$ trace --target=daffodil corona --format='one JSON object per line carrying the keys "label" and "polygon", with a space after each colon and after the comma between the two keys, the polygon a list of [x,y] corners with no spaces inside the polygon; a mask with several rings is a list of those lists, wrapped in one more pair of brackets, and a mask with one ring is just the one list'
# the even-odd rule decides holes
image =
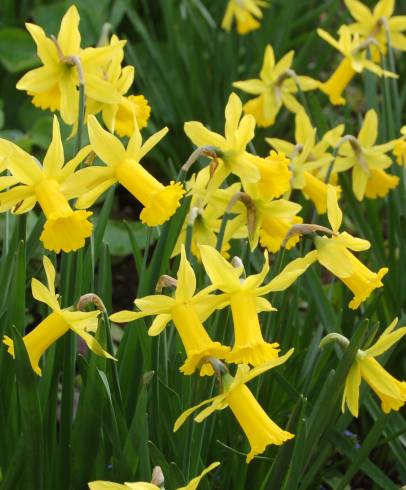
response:
{"label": "daffodil corona", "polygon": [[74,251],[84,246],[86,238],[91,236],[92,225],[87,218],[93,213],[83,210],[73,210],[67,201],[78,196],[84,191],[80,179],[76,180],[75,170],[91,150],[88,145],[84,148],[71,160],[64,165],[64,152],[60,134],[59,124],[56,116],[54,116],[52,141],[44,158],[43,165],[39,164],[36,159],[9,141],[0,139],[0,154],[4,159],[4,164],[10,171],[17,185],[0,194],[0,211],[11,210],[16,214],[21,214],[30,211],[38,201],[46,217],[46,221],[40,238],[45,248],[58,253],[62,250],[66,252]]}
{"label": "daffodil corona", "polygon": [[263,15],[260,7],[267,7],[269,2],[262,0],[229,0],[224,17],[222,21],[222,28],[227,31],[231,30],[233,19],[235,18],[238,33],[242,35],[246,34],[261,27],[258,19],[262,19]]}
{"label": "daffodil corona", "polygon": [[[44,352],[54,343],[67,332],[71,330],[84,339],[90,350],[99,355],[107,358],[114,359],[110,354],[103,349],[95,338],[89,332],[96,332],[98,324],[98,318],[100,311],[81,312],[70,309],[61,309],[58,302],[58,296],[55,292],[55,270],[50,260],[45,255],[43,258],[43,264],[47,279],[47,286],[46,286],[33,277],[31,284],[32,288],[32,294],[34,298],[46,304],[53,311],[31,331],[23,337],[24,344],[27,350],[31,365],[36,374],[41,375],[42,371],[39,365],[40,360]],[[4,336],[3,341],[8,347],[8,351],[14,358],[14,349],[13,342],[10,337]]]}

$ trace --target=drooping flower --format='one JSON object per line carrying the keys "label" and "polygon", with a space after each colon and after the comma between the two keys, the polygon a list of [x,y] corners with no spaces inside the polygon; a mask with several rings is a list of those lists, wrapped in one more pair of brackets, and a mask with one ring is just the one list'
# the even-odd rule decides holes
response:
{"label": "drooping flower", "polygon": [[[310,120],[306,113],[302,111],[296,114],[295,119],[295,144],[276,138],[266,138],[266,141],[276,150],[285,152],[290,158],[290,168],[293,174],[291,184],[293,189],[300,189],[306,197],[312,200],[316,207],[318,213],[322,214],[326,213],[327,207],[327,184],[325,180],[328,169],[335,157],[327,151],[329,147],[335,147],[337,144],[344,130],[344,125],[342,124],[325,133],[318,143],[316,140],[316,130],[312,125]],[[334,166],[333,171],[330,176],[330,182],[335,175]]]}
{"label": "drooping flower", "polygon": [[295,436],[280,428],[276,423],[272,421],[245,384],[266,371],[284,363],[294,353],[292,348],[287,353],[255,368],[251,369],[246,364],[239,364],[235,378],[227,373],[222,378],[222,392],[218,395],[202,402],[184,412],[175,422],[174,431],[177,431],[191,414],[204,405],[211,404],[197,415],[194,420],[199,423],[217,410],[221,410],[228,406],[232,411],[247,437],[250,444],[250,451],[247,455],[246,462],[248,463],[257,455],[263,453],[269,444],[280,445]]}
{"label": "drooping flower", "polygon": [[83,78],[85,96],[100,102],[110,104],[119,102],[120,96],[114,86],[100,76],[98,72],[100,66],[105,66],[117,50],[121,49],[126,41],[120,41],[113,46],[80,49],[81,38],[78,27],[80,18],[76,7],[72,5],[63,17],[59,33],[56,39],[47,37],[42,28],[34,24],[27,23],[26,26],[37,46],[37,53],[43,65],[28,72],[17,82],[17,89],[27,91],[29,95],[33,96],[33,104],[43,109],[59,110],[62,118],[68,125],[73,125],[78,121],[79,101],[79,94],[78,87],[81,75]]}
{"label": "drooping flower", "polygon": [[272,280],[266,286],[261,286],[269,270],[268,255],[265,251],[263,268],[260,273],[252,275],[244,279],[240,278],[243,271],[242,267],[235,268],[221,256],[217,250],[210,246],[200,245],[201,258],[206,272],[215,288],[224,293],[218,296],[222,298],[222,307],[228,304],[231,306],[234,328],[234,346],[226,358],[227,362],[250,364],[256,366],[268,361],[273,358],[278,356],[279,345],[275,343],[269,343],[264,340],[257,314],[262,311],[271,311],[275,310],[269,301],[262,297],[270,292],[286,290],[307,268],[313,261],[314,253],[303,259],[296,259],[289,264]]}
{"label": "drooping flower", "polygon": [[93,149],[106,166],[93,166],[80,170],[76,176],[77,181],[85,183],[88,191],[78,199],[76,204],[77,208],[86,208],[92,205],[100,195],[116,182],[124,186],[144,207],[140,214],[141,221],[149,226],[157,226],[168,220],[175,212],[184,193],[181,183],[172,182],[167,186],[163,185],[140,164],[141,159],[167,134],[169,128],[164,128],[153,135],[143,144],[140,132],[137,126],[129,141],[126,150],[118,138],[102,128],[95,117],[91,115],[88,119],[88,126],[90,142]]}
{"label": "drooping flower", "polygon": [[316,89],[319,85],[319,82],[307,76],[297,76],[291,67],[294,55],[294,50],[290,51],[280,60],[276,63],[273,49],[271,45],[268,45],[265,50],[262,68],[258,79],[234,82],[233,86],[253,95],[257,96],[244,104],[244,112],[253,115],[258,125],[264,127],[271,126],[274,122],[277,115],[283,105],[291,112],[296,113],[304,110],[303,106],[296,100],[295,95],[300,90],[303,92]]}
{"label": "drooping flower", "polygon": [[184,245],[181,249],[181,259],[177,276],[177,284],[174,298],[164,295],[153,295],[135,300],[135,305],[142,311],[138,312],[124,310],[110,316],[111,320],[118,323],[132,321],[144,317],[153,315],[155,318],[147,334],[154,336],[160,334],[171,320],[172,320],[185,348],[187,359],[179,370],[187,375],[193,374],[196,369],[200,369],[200,375],[213,375],[213,369],[206,359],[212,357],[219,359],[224,359],[230,350],[230,348],[212,340],[202,324],[211,314],[215,309],[220,307],[223,301],[222,297],[208,294],[215,288],[211,287],[206,288],[196,294],[196,278],[193,270],[186,257]]}
{"label": "drooping flower", "polygon": [[[98,325],[98,317],[101,311],[92,311],[88,312],[76,311],[70,308],[61,309],[58,301],[59,295],[55,293],[55,269],[50,260],[45,255],[43,258],[43,265],[47,279],[47,287],[35,278],[33,278],[31,284],[33,297],[49,306],[52,312],[31,331],[23,337],[32,368],[36,374],[41,375],[41,369],[39,366],[39,362],[44,352],[55,342],[67,332],[71,330],[81,337],[95,354],[114,360],[114,357],[104,350],[95,338],[88,332],[96,332]],[[3,341],[8,347],[8,351],[14,358],[14,347],[12,339],[8,336],[4,336]]]}
{"label": "drooping flower", "polygon": [[372,11],[364,4],[357,0],[345,0],[345,3],[350,13],[356,22],[348,26],[351,31],[359,34],[362,40],[373,38],[377,40],[380,52],[385,54],[387,50],[388,37],[392,47],[406,52],[406,36],[401,32],[406,30],[406,20],[405,16],[393,16],[395,0],[381,0],[376,3]]}
{"label": "drooping flower", "polygon": [[312,261],[317,261],[338,278],[353,292],[354,298],[350,301],[349,306],[352,309],[357,309],[362,302],[366,300],[375,289],[383,286],[381,280],[388,271],[388,268],[382,268],[376,273],[372,272],[360,261],[355,257],[351,251],[362,251],[370,248],[370,243],[366,240],[355,238],[346,232],[338,233],[342,220],[342,213],[338,205],[336,189],[329,184],[328,191],[327,215],[332,229],[332,236],[315,236],[314,241],[317,251],[316,255],[312,255]]}
{"label": "drooping flower", "polygon": [[235,18],[238,33],[242,35],[246,34],[260,27],[260,21],[256,19],[262,19],[263,15],[260,7],[267,7],[269,2],[262,0],[229,0],[227,6],[221,27],[227,31],[231,30],[233,19]]}
{"label": "drooping flower", "polygon": [[358,350],[354,364],[351,367],[346,379],[342,402],[343,413],[346,405],[354,417],[358,417],[359,405],[359,391],[361,380],[363,378],[381,400],[381,407],[384,412],[388,413],[392,410],[398,411],[406,402],[406,382],[397,380],[382,367],[375,358],[379,356],[388,350],[406,334],[406,327],[402,327],[394,330],[397,323],[397,317],[386,329],[372,346],[365,350]]}
{"label": "drooping flower", "polygon": [[[160,487],[152,483],[142,482],[132,482],[134,483],[127,482],[123,484],[105,481],[94,481],[88,483],[89,489],[92,490],[160,490]],[[202,471],[200,475],[192,479],[187,485],[177,489],[178,490],[196,490],[202,478],[208,473],[220,465],[220,462],[214,462]]]}
{"label": "drooping flower", "polygon": [[4,139],[0,139],[0,154],[4,159],[4,164],[10,171],[15,184],[19,184],[0,194],[0,213],[10,209],[16,214],[21,214],[30,211],[38,201],[46,217],[46,221],[40,238],[45,248],[58,253],[62,250],[66,252],[74,251],[84,246],[86,238],[91,236],[92,226],[88,219],[92,212],[81,210],[73,210],[70,206],[68,200],[77,197],[83,191],[80,178],[75,182],[75,170],[81,162],[91,151],[89,146],[81,149],[73,159],[64,164],[64,151],[61,139],[58,118],[54,116],[52,141],[47,151],[42,165],[33,157],[14,144]]}
{"label": "drooping flower", "polygon": [[375,110],[371,109],[367,113],[357,138],[351,136],[343,137],[348,141],[341,145],[334,166],[337,172],[341,172],[352,168],[352,186],[355,197],[360,201],[365,197],[372,198],[382,197],[386,196],[390,189],[395,188],[399,182],[399,177],[388,174],[383,170],[390,166],[392,162],[391,158],[385,154],[394,148],[396,144],[396,139],[382,145],[375,145],[378,134],[378,118]]}
{"label": "drooping flower", "polygon": [[319,36],[340,52],[345,57],[335,71],[326,82],[320,84],[319,88],[329,97],[330,101],[333,105],[342,105],[346,102],[342,94],[344,90],[356,74],[366,70],[371,72],[378,76],[397,78],[397,74],[385,70],[368,58],[367,53],[368,43],[361,44],[359,34],[352,34],[348,26],[342,25],[339,31],[339,40],[337,41],[328,33],[322,29],[317,29]]}

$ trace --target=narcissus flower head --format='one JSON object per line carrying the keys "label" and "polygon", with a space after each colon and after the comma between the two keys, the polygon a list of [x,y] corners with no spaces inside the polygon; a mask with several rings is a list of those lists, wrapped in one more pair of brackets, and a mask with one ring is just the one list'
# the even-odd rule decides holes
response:
{"label": "narcissus flower head", "polygon": [[406,36],[401,32],[406,30],[406,20],[405,16],[393,16],[395,0],[381,0],[377,2],[372,10],[358,0],[345,0],[345,3],[350,13],[356,22],[348,26],[351,31],[360,35],[362,39],[373,38],[377,40],[379,51],[385,54],[387,50],[388,38],[392,47],[406,52]]}
{"label": "narcissus flower head", "polygon": [[43,65],[28,72],[17,82],[17,89],[26,91],[33,96],[33,104],[44,109],[59,110],[62,118],[68,125],[73,125],[77,122],[79,107],[79,97],[78,84],[83,81],[86,96],[100,102],[110,104],[119,102],[120,95],[112,84],[102,78],[99,72],[100,66],[105,66],[117,50],[121,50],[126,41],[119,41],[114,46],[80,49],[81,37],[78,27],[80,18],[76,7],[72,5],[63,17],[57,38],[50,38],[46,36],[42,28],[34,24],[27,23],[26,26],[37,46],[37,53]]}
{"label": "narcissus flower head", "polygon": [[243,272],[243,267],[234,267],[222,257],[220,253],[211,246],[200,246],[202,262],[214,288],[218,289],[224,293],[219,295],[222,300],[222,306],[229,304],[232,312],[234,328],[234,347],[225,359],[229,362],[250,364],[256,366],[278,356],[279,347],[277,343],[268,343],[263,338],[258,317],[258,313],[262,311],[271,311],[275,310],[269,301],[262,297],[272,291],[282,291],[291,285],[299,275],[303,273],[311,262],[308,258],[294,260],[279,274],[265,286],[261,286],[269,271],[268,256],[266,251],[264,257],[264,265],[260,273],[252,275],[244,279],[239,278]]}
{"label": "narcissus flower head", "polygon": [[406,167],[406,126],[403,126],[400,131],[402,136],[397,140],[396,141],[393,149],[393,153],[396,158],[397,163]]}
{"label": "narcissus flower head", "polygon": [[[90,350],[99,355],[107,358],[114,359],[108,352],[104,351],[96,339],[88,332],[96,332],[98,325],[98,318],[100,311],[81,312],[70,309],[61,309],[59,305],[59,296],[55,292],[55,269],[50,260],[45,255],[43,258],[43,264],[47,279],[47,286],[46,286],[33,277],[31,284],[33,298],[46,304],[53,311],[31,331],[23,337],[23,339],[30,361],[32,367],[36,374],[41,375],[41,369],[39,366],[39,362],[44,352],[55,342],[67,332],[71,330],[81,337],[86,343]],[[10,337],[4,336],[3,341],[8,347],[8,351],[14,358],[14,349],[13,342]]]}
{"label": "narcissus flower head", "polygon": [[291,112],[296,113],[304,110],[303,106],[296,100],[295,95],[299,90],[303,91],[307,91],[315,89],[319,86],[319,82],[307,76],[299,76],[290,68],[293,62],[294,50],[290,51],[285,55],[276,63],[273,49],[271,45],[268,45],[265,50],[263,63],[261,71],[259,75],[260,78],[234,82],[233,86],[253,95],[257,96],[244,104],[244,112],[253,115],[258,125],[264,127],[271,126],[274,122],[277,115],[283,105]]}
{"label": "narcissus flower head", "polygon": [[[359,411],[359,391],[362,378],[367,383],[381,400],[381,407],[384,412],[388,413],[392,410],[398,411],[406,402],[406,382],[397,380],[384,369],[375,358],[381,355],[388,350],[406,334],[406,326],[394,329],[399,319],[395,318],[392,323],[388,326],[373,345],[364,350],[358,350],[354,361],[346,377],[342,401],[342,410],[344,413],[346,405],[354,417],[358,417]],[[349,343],[348,339],[338,334],[329,334],[322,342],[327,344],[329,336],[335,336],[346,347]]]}
{"label": "narcissus flower head", "polygon": [[167,186],[163,185],[140,164],[141,159],[167,134],[169,128],[164,128],[150,137],[146,142],[142,143],[141,134],[137,126],[129,141],[126,150],[118,138],[102,128],[94,116],[90,115],[88,119],[88,125],[90,142],[93,149],[106,166],[89,167],[78,172],[76,180],[86,186],[87,191],[78,200],[76,204],[77,208],[86,208],[92,205],[98,197],[112,185],[117,182],[124,186],[128,191],[142,203],[144,207],[140,214],[141,221],[149,226],[156,226],[166,222],[175,212],[184,193],[181,183],[172,182]]}
{"label": "narcissus flower head", "polygon": [[213,147],[214,151],[218,154],[219,165],[216,169],[210,184],[211,187],[218,188],[231,172],[241,178],[242,184],[256,182],[260,179],[260,172],[256,165],[251,161],[251,157],[246,150],[248,143],[254,138],[255,120],[252,115],[248,115],[242,116],[242,103],[240,99],[236,94],[232,93],[229,98],[225,110],[225,123],[224,136],[209,130],[202,125],[202,123],[195,121],[190,121],[185,123],[184,128],[185,132],[191,141],[198,147],[208,146]]}
{"label": "narcissus flower head", "polygon": [[175,422],[174,431],[177,431],[191,414],[204,405],[211,404],[197,415],[194,420],[199,423],[217,410],[221,410],[228,406],[232,411],[247,437],[251,448],[246,459],[247,464],[257,455],[263,453],[269,444],[280,445],[295,436],[280,428],[276,423],[272,421],[260,405],[246,384],[259,375],[271,369],[284,363],[294,353],[292,348],[287,353],[255,368],[250,369],[246,364],[239,364],[235,377],[233,377],[227,373],[222,378],[222,393],[199,404],[185,411]]}
{"label": "narcissus flower head", "polygon": [[317,29],[319,36],[340,52],[345,57],[330,78],[319,86],[320,90],[324,92],[329,97],[330,101],[333,105],[342,105],[346,102],[342,94],[345,88],[356,74],[366,70],[371,72],[378,76],[397,78],[397,74],[385,70],[368,58],[367,54],[368,42],[361,44],[359,33],[352,34],[348,26],[343,25],[339,30],[339,40],[337,41],[328,33],[322,29]]}
{"label": "narcissus flower head", "polygon": [[339,172],[352,169],[352,187],[355,196],[360,202],[365,196],[371,198],[383,197],[388,194],[389,190],[395,188],[399,182],[399,178],[385,172],[384,169],[388,168],[391,164],[392,160],[386,153],[392,150],[395,146],[397,140],[393,140],[381,145],[375,145],[378,134],[378,117],[376,111],[371,109],[366,114],[357,138],[350,135],[343,138],[346,142],[340,146],[337,158],[334,165],[335,169]]}
{"label": "narcissus flower head", "polygon": [[370,248],[370,243],[366,240],[355,238],[346,232],[338,233],[342,220],[342,213],[338,205],[336,191],[334,187],[329,185],[328,192],[328,218],[332,228],[332,236],[317,236],[314,240],[317,252],[314,258],[328,270],[342,281],[354,293],[354,298],[350,301],[349,306],[352,310],[358,308],[361,303],[366,300],[375,289],[383,286],[381,281],[384,275],[388,272],[388,268],[381,268],[378,273],[374,273],[355,257],[351,251],[362,251]]}
{"label": "narcissus flower head", "polygon": [[257,19],[262,19],[263,15],[260,7],[267,7],[269,2],[262,0],[229,0],[221,27],[227,31],[231,30],[233,19],[235,18],[238,33],[242,35],[246,34],[260,27],[260,21]]}
{"label": "narcissus flower head", "polygon": [[181,246],[181,260],[177,275],[177,283],[174,297],[162,295],[153,295],[135,300],[135,305],[142,311],[134,312],[125,310],[111,315],[110,319],[115,322],[126,322],[153,315],[155,319],[148,331],[149,335],[155,336],[162,332],[168,322],[172,320],[185,348],[187,358],[180,370],[185,374],[189,375],[199,368],[201,375],[213,375],[213,369],[206,359],[212,357],[223,360],[230,350],[230,348],[212,340],[202,324],[216,308],[222,307],[223,300],[222,296],[214,296],[209,294],[214,288],[206,288],[196,294],[196,278],[193,270],[186,257],[184,246]]}
{"label": "narcissus flower head", "polygon": [[66,252],[74,251],[84,246],[86,238],[91,236],[92,225],[87,218],[93,213],[82,210],[73,210],[70,206],[68,200],[77,197],[81,192],[81,186],[75,183],[75,171],[81,162],[91,151],[89,145],[84,148],[71,160],[64,165],[64,153],[58,120],[54,115],[52,141],[47,151],[42,165],[33,157],[9,141],[0,139],[0,153],[4,158],[4,163],[11,173],[16,185],[9,190],[0,194],[0,211],[11,210],[17,214],[27,213],[38,202],[46,216],[46,220],[40,239],[43,243],[44,247],[58,253],[62,250]]}

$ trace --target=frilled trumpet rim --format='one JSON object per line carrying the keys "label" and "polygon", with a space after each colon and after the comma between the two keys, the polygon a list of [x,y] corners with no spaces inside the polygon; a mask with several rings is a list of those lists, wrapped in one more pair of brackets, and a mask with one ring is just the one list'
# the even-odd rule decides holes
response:
{"label": "frilled trumpet rim", "polygon": [[176,211],[176,210],[180,205],[180,201],[185,192],[181,183],[177,182],[171,181],[170,185],[166,186],[152,194],[149,200],[140,214],[140,220],[145,224],[149,226],[155,226],[160,225],[167,221]]}
{"label": "frilled trumpet rim", "polygon": [[91,216],[92,212],[81,210],[72,211],[61,214],[51,214],[46,220],[40,239],[43,243],[45,248],[58,253],[62,250],[66,252],[76,251],[84,246],[86,238],[90,237],[92,233],[92,223],[87,218]]}
{"label": "frilled trumpet rim", "polygon": [[388,268],[382,268],[376,273],[372,272],[355,257],[351,253],[352,260],[351,260],[354,272],[351,276],[340,278],[353,293],[354,297],[349,304],[349,308],[353,309],[357,309],[361,303],[365,301],[375,289],[383,286],[382,279],[388,271]]}
{"label": "frilled trumpet rim", "polygon": [[257,366],[265,363],[278,356],[279,348],[279,343],[255,342],[249,344],[234,346],[230,353],[225,358],[227,362],[239,364],[241,363],[246,364],[250,364],[253,366]]}
{"label": "frilled trumpet rim", "polygon": [[187,352],[187,358],[183,365],[180,367],[180,371],[185,375],[192,375],[200,366],[200,376],[211,376],[215,373],[209,361],[201,365],[205,358],[212,357],[219,359],[225,359],[230,351],[230,347],[224,346],[219,342],[212,342],[210,346],[200,350],[194,350]]}

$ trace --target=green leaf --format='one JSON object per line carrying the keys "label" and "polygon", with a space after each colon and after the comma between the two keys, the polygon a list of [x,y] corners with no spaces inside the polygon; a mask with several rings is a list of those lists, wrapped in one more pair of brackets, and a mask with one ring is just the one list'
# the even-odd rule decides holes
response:
{"label": "green leaf", "polygon": [[0,61],[8,72],[12,73],[16,73],[30,69],[39,64],[39,60],[36,54],[35,44],[28,32],[22,29],[11,27],[4,27],[0,29]]}

